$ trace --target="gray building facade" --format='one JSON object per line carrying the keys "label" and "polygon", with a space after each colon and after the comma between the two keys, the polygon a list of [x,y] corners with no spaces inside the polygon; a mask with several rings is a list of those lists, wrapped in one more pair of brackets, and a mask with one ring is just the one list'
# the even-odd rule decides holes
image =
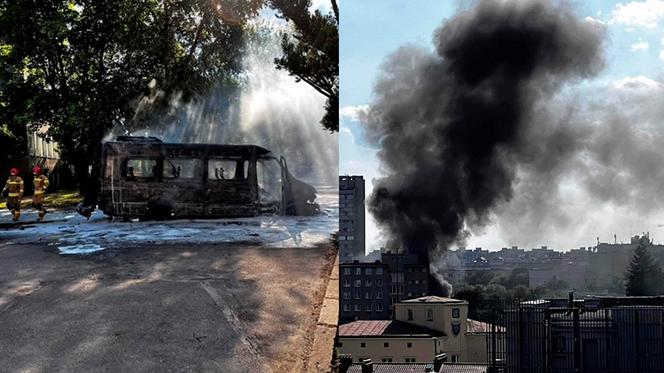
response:
{"label": "gray building facade", "polygon": [[398,252],[394,253],[389,251],[382,254],[381,262],[387,267],[390,274],[390,310],[392,310],[394,304],[406,300],[429,295],[429,268],[428,263],[421,263],[416,255]]}
{"label": "gray building facade", "polygon": [[340,308],[339,319],[341,323],[351,322],[357,320],[372,320],[389,319],[390,311],[389,276],[387,266],[379,262],[365,263],[356,261],[349,263],[340,263]]}
{"label": "gray building facade", "polygon": [[354,260],[363,260],[365,255],[365,183],[362,176],[339,176],[339,231],[338,235],[340,262],[351,262]]}

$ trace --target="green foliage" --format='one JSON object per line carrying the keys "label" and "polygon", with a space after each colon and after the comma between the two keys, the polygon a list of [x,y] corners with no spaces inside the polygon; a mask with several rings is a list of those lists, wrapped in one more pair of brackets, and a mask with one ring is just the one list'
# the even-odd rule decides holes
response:
{"label": "green foliage", "polygon": [[634,252],[633,258],[631,261],[625,277],[625,292],[627,296],[638,296],[657,295],[661,294],[663,289],[662,282],[664,278],[660,267],[656,260],[651,257],[646,247],[646,243],[643,237]]}
{"label": "green foliage", "polygon": [[467,272],[464,277],[464,283],[471,285],[487,285],[492,282],[495,276],[493,272],[484,270],[477,271]]}
{"label": "green foliage", "polygon": [[514,268],[507,276],[503,275],[499,275],[494,278],[493,282],[500,284],[506,288],[511,289],[521,285],[522,286],[529,287],[529,273],[527,268]]}
{"label": "green foliage", "polygon": [[274,60],[278,68],[286,70],[299,81],[304,81],[329,99],[326,104],[326,113],[321,121],[322,126],[331,131],[338,131],[339,60],[338,51],[339,46],[338,27],[338,9],[335,0],[331,0],[334,14],[324,14],[317,10],[313,13],[308,12],[311,5],[311,0],[269,0],[270,5],[278,11],[280,16],[290,21],[294,25],[295,31],[293,35],[284,35],[282,41],[283,56]]}
{"label": "green foliage", "polygon": [[[174,94],[186,101],[206,92],[214,82],[232,81],[240,72],[243,25],[249,18],[255,17],[263,1],[222,0],[213,2],[202,0],[157,1],[153,0],[82,0],[26,2],[18,0],[0,0],[0,124],[15,136],[25,133],[25,126],[48,124],[50,136],[60,144],[61,156],[75,166],[79,177],[86,177],[89,164],[98,167],[100,141],[113,126],[129,127],[167,106]],[[141,96],[151,96],[150,105],[139,105]]]}
{"label": "green foliage", "polygon": [[569,284],[565,281],[554,276],[554,277],[545,283],[544,286],[549,289],[556,291],[568,290],[570,288]]}
{"label": "green foliage", "polygon": [[[473,284],[461,284],[455,285],[453,298],[465,300],[469,302],[469,317],[481,321],[491,322],[491,317],[490,313],[492,309],[506,305],[514,304],[518,302],[558,297],[566,295],[566,291],[553,290],[543,286],[532,288],[519,284],[511,288],[506,287],[501,284],[492,282],[487,285]],[[524,272],[520,270],[515,273],[521,273]]]}

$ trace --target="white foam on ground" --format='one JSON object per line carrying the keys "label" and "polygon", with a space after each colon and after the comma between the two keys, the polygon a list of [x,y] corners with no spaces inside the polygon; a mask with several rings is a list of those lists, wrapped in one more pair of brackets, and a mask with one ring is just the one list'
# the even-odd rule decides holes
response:
{"label": "white foam on ground", "polygon": [[98,245],[94,244],[80,244],[82,245],[59,246],[58,249],[60,254],[67,255],[75,255],[88,254],[104,250],[104,248]]}
{"label": "white foam on ground", "polygon": [[[52,210],[46,217],[46,222],[25,226],[21,229],[0,229],[0,241],[11,239],[16,243],[35,243],[65,247],[94,247],[89,245],[95,245],[101,248],[126,247],[133,245],[168,243],[193,245],[202,244],[244,242],[272,247],[308,247],[327,241],[338,228],[338,193],[336,188],[319,188],[318,199],[322,213],[316,216],[306,217],[266,215],[248,218],[210,220],[206,219],[134,222],[113,221],[98,210],[88,220],[70,210],[64,211]],[[31,222],[37,219],[36,211],[25,210],[21,218],[21,222]],[[0,223],[11,223],[11,217],[0,217]]]}

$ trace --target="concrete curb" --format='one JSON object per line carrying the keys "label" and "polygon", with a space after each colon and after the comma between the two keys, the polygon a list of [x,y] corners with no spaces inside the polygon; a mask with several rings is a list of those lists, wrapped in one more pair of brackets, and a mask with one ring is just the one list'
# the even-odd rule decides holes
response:
{"label": "concrete curb", "polygon": [[331,365],[335,339],[337,333],[339,305],[339,257],[337,256],[329,278],[328,284],[316,327],[312,351],[312,355],[309,361],[307,372],[326,373],[331,371]]}

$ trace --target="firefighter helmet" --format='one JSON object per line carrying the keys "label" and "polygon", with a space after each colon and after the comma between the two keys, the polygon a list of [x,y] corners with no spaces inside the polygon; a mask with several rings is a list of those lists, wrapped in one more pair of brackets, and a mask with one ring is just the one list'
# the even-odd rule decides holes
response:
{"label": "firefighter helmet", "polygon": [[10,171],[10,175],[13,176],[17,176],[19,174],[19,170],[16,168],[11,168]]}
{"label": "firefighter helmet", "polygon": [[35,165],[33,168],[33,174],[41,175],[40,174],[42,173],[42,169],[39,165]]}

